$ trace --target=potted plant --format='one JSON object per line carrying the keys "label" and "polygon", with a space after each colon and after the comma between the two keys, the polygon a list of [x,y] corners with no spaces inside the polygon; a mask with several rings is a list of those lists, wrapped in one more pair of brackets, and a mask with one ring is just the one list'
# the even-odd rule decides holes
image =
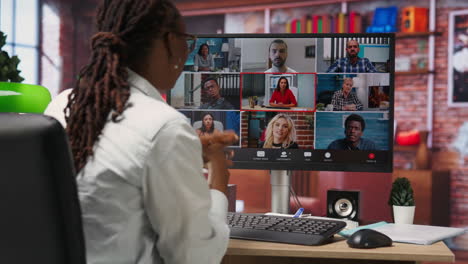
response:
{"label": "potted plant", "polygon": [[411,224],[413,223],[415,208],[415,204],[413,192],[410,181],[405,177],[399,177],[394,180],[391,191],[389,199],[388,204],[392,206],[393,210],[394,220],[395,224]]}
{"label": "potted plant", "polygon": [[23,81],[24,79],[19,75],[20,71],[17,68],[18,65],[20,61],[17,56],[12,56],[11,59],[7,52],[2,50],[4,45],[6,44],[6,35],[2,32],[0,30],[0,81],[3,82],[14,82],[19,83]]}

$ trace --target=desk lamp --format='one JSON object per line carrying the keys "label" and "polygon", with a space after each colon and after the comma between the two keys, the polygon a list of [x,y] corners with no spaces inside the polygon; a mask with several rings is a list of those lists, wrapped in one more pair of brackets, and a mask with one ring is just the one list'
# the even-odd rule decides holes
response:
{"label": "desk lamp", "polygon": [[26,84],[10,82],[0,82],[0,112],[34,113],[43,113],[47,106],[51,100],[51,96],[49,91],[45,87],[38,85]]}

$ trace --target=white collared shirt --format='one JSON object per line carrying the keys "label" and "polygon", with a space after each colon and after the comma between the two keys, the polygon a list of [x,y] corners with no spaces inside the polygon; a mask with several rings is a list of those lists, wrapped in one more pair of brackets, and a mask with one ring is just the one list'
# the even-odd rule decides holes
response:
{"label": "white collared shirt", "polygon": [[[131,95],[128,102],[133,105],[124,111],[120,122],[107,122],[94,148],[94,156],[89,159],[86,165],[77,175],[80,202],[82,211],[88,264],[108,264],[193,263],[207,264],[220,262],[226,250],[229,236],[229,229],[226,224],[227,199],[224,194],[216,190],[209,190],[207,183],[202,174],[202,157],[200,140],[183,115],[167,104],[156,89],[145,79],[129,70],[129,83],[131,87]],[[65,126],[64,109],[70,89],[59,94],[46,109],[45,114],[53,116]]]}

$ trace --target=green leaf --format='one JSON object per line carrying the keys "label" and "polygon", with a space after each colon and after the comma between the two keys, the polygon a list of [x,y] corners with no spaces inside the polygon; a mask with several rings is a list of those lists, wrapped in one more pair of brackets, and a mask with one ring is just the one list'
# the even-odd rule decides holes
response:
{"label": "green leaf", "polygon": [[[16,82],[21,82],[25,79],[20,76],[20,72],[22,72],[17,69],[19,62],[20,64],[20,59],[16,56],[12,56],[11,59],[7,52],[2,50],[1,52],[0,50],[0,81],[9,82],[7,81]],[[5,45],[6,41],[6,35],[2,32],[0,30],[0,48],[1,48]]]}
{"label": "green leaf", "polygon": [[389,205],[412,206],[414,205],[414,199],[413,190],[411,186],[410,182],[407,178],[403,177],[399,177],[393,182],[391,191],[388,203]]}
{"label": "green leaf", "polygon": [[6,35],[2,32],[0,30],[0,48],[1,48],[5,45],[6,41]]}

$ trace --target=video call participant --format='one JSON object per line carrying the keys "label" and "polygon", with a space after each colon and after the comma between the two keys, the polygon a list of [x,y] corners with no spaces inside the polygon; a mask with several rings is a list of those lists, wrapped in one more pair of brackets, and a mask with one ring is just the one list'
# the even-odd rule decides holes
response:
{"label": "video call participant", "polygon": [[224,98],[220,96],[220,88],[218,83],[216,79],[214,78],[207,78],[203,83],[202,87],[204,94],[205,92],[205,97],[208,102],[207,102],[203,104],[198,108],[202,109],[234,109],[234,106]]}
{"label": "video call participant", "polygon": [[209,53],[209,46],[205,43],[201,44],[197,53],[194,57],[194,71],[214,71],[214,66],[215,64],[213,55]]}
{"label": "video call participant", "polygon": [[214,118],[212,114],[210,113],[205,113],[202,118],[202,124],[201,128],[195,130],[199,136],[202,136],[220,132],[219,130],[215,128],[214,123]]}
{"label": "video call participant", "polygon": [[370,108],[379,108],[383,104],[384,108],[386,103],[387,105],[389,101],[389,94],[388,96],[385,92],[381,92],[379,89],[379,86],[371,86],[370,94],[368,99]]}
{"label": "video call participant", "polygon": [[[234,133],[223,133],[199,138],[184,116],[166,103],[160,95],[170,91],[181,73],[186,59],[192,47],[187,47],[187,39],[193,37],[186,34],[182,17],[171,0],[106,0],[101,3],[97,13],[97,33],[91,38],[92,47],[90,61],[80,72],[80,77],[74,88],[64,91],[53,100],[44,113],[59,120],[66,128],[77,173],[77,182],[84,229],[87,263],[220,263],[225,253],[229,238],[229,229],[226,224],[227,210],[226,194],[229,177],[224,149],[238,139]],[[209,172],[209,182],[201,175],[204,160]]]}
{"label": "video call participant", "polygon": [[363,118],[359,115],[355,114],[351,114],[346,118],[345,123],[345,138],[336,140],[331,143],[328,147],[328,149],[333,150],[377,150],[375,143],[373,141],[363,138],[362,137],[365,127],[365,122]]}
{"label": "video call participant", "polygon": [[289,84],[287,78],[285,77],[280,77],[280,79],[278,80],[276,88],[273,93],[272,96],[269,101],[270,106],[277,107],[295,107],[297,106],[297,102],[295,97],[293,93],[289,88]]}
{"label": "video call participant", "polygon": [[342,85],[342,89],[337,91],[333,94],[331,103],[334,111],[349,111],[362,110],[363,106],[357,97],[357,95],[352,91],[353,83],[353,78],[345,78]]}
{"label": "video call participant", "polygon": [[299,147],[296,142],[296,132],[293,120],[287,115],[280,113],[271,119],[267,126],[265,140],[263,147],[264,148],[292,149],[298,149]]}
{"label": "video call participant", "polygon": [[269,58],[273,66],[264,73],[274,73],[278,72],[285,73],[285,72],[289,73],[296,72],[296,71],[286,66],[286,62],[288,54],[288,49],[287,45],[284,41],[280,39],[276,39],[271,42],[269,48]]}
{"label": "video call participant", "polygon": [[359,43],[355,40],[348,40],[346,48],[347,57],[338,59],[328,68],[327,73],[331,73],[335,72],[340,73],[373,73],[378,72],[370,61],[366,58],[361,58],[357,56],[360,50]]}

